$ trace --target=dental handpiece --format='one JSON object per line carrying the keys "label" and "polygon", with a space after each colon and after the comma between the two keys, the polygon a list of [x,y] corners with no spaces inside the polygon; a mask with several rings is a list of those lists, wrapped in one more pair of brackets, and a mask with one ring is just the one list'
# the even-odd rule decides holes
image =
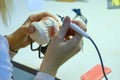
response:
{"label": "dental handpiece", "polygon": [[[71,22],[70,24],[70,28],[77,32],[78,34],[82,35],[82,36],[87,38],[88,39],[91,37],[77,25],[76,24]],[[59,18],[60,16],[62,23],[64,19],[65,18],[57,14],[57,15]]]}
{"label": "dental handpiece", "polygon": [[74,30],[79,34],[89,39],[91,37],[77,25],[76,24],[71,22],[70,25],[70,27]]}

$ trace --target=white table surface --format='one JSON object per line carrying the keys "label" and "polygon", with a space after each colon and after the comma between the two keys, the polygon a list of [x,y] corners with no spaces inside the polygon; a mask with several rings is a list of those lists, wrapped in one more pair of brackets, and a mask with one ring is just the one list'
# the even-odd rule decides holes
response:
{"label": "white table surface", "polygon": [[[120,80],[120,42],[119,44],[120,38],[120,9],[112,9],[108,10],[107,7],[107,1],[105,0],[88,0],[88,2],[80,2],[80,1],[72,3],[68,3],[49,1],[45,1],[44,8],[43,10],[31,11],[30,11],[26,5],[26,1],[24,0],[16,0],[15,3],[15,9],[13,12],[14,15],[13,16],[11,24],[8,28],[4,28],[5,30],[6,31],[1,31],[0,33],[5,34],[7,33],[8,34],[16,30],[25,20],[30,14],[46,11],[50,12],[54,14],[59,14],[65,16],[67,15],[73,18],[75,14],[72,11],[73,8],[81,8],[83,14],[87,17],[88,21],[88,25],[87,27],[88,31],[87,32],[93,39],[96,43],[101,53],[104,63],[104,65],[110,68],[111,68],[112,72],[109,74],[108,75],[108,79],[111,80]],[[72,58],[62,66],[61,67],[58,72],[56,76],[63,80],[80,80],[80,76],[86,72],[90,69],[97,64],[100,64],[99,58],[97,53],[94,47],[89,40],[88,40],[84,38],[84,50],[80,52],[75,56]],[[38,70],[42,61],[43,60],[38,58],[38,53],[30,50],[30,46],[29,46],[25,48],[20,50],[16,56],[12,59],[15,61],[22,64]]]}

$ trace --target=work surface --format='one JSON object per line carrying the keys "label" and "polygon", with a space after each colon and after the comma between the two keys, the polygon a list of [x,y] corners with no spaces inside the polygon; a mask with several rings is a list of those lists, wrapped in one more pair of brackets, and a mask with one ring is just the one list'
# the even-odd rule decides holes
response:
{"label": "work surface", "polygon": [[[88,20],[87,31],[87,32],[93,39],[97,45],[101,53],[103,60],[105,66],[109,67],[112,71],[109,75],[108,73],[108,79],[111,80],[120,80],[120,41],[120,34],[119,36],[120,30],[120,9],[107,9],[107,1],[105,0],[88,0],[88,2],[83,2],[85,1],[80,2],[80,1],[72,3],[68,3],[49,1],[45,1],[44,9],[43,10],[31,11],[28,9],[24,0],[17,0],[15,5],[16,7],[16,9],[15,14],[17,15],[15,21],[13,18],[12,27],[8,30],[6,30],[8,34],[16,30],[25,20],[30,14],[46,11],[50,12],[54,14],[59,14],[64,16],[69,15],[72,19],[75,15],[72,11],[73,8],[81,8],[83,15],[85,15]],[[89,70],[97,64],[100,64],[99,58],[97,53],[93,45],[89,40],[84,38],[84,42],[83,51],[81,51],[67,62],[58,70],[57,77],[63,80],[80,80],[80,76]],[[30,46],[26,47],[26,48],[19,50],[18,54],[13,58],[13,61],[17,62],[32,68],[38,70],[42,61],[42,59],[39,59],[38,56],[38,52],[34,52],[30,50]],[[5,34],[4,30],[2,33]],[[21,5],[22,3],[22,7]]]}

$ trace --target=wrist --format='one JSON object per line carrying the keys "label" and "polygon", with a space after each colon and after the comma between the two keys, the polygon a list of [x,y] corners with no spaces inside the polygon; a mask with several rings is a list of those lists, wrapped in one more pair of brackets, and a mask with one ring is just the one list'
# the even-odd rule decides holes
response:
{"label": "wrist", "polygon": [[9,50],[15,53],[17,53],[19,49],[19,47],[15,45],[18,43],[16,41],[13,37],[12,35],[9,35],[5,37],[7,38],[9,45]]}
{"label": "wrist", "polygon": [[58,68],[55,64],[54,66],[54,63],[50,63],[49,61],[45,62],[43,59],[43,61],[40,68],[40,72],[46,73],[51,75],[51,76],[55,77],[55,76],[57,72]]}

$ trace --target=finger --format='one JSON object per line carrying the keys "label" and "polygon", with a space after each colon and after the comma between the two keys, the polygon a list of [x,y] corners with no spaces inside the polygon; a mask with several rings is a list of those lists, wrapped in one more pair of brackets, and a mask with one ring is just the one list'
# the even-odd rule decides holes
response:
{"label": "finger", "polygon": [[22,25],[22,27],[20,27],[20,30],[24,32],[26,34],[33,34],[31,33],[35,32],[35,27],[34,26],[30,24],[29,25],[25,24],[27,25]]}
{"label": "finger", "polygon": [[27,34],[33,34],[31,33],[35,32],[35,27],[32,25],[28,25],[30,26],[24,27],[26,31]]}
{"label": "finger", "polygon": [[59,32],[59,35],[63,38],[64,38],[69,28],[70,24],[70,19],[67,15],[67,17],[65,17],[63,24]]}
{"label": "finger", "polygon": [[[72,29],[70,27],[66,34],[66,39],[71,39],[68,37],[72,36],[75,36],[76,33],[77,32]],[[75,20],[73,20],[72,23],[74,23],[84,30],[85,31],[86,31],[86,27],[84,26],[82,22]]]}
{"label": "finger", "polygon": [[[30,33],[30,34],[34,32],[34,27],[33,27],[29,29],[28,28],[32,22],[36,22],[41,20],[42,18],[46,17],[50,17],[54,18],[58,23],[58,20],[51,14],[47,12],[44,12],[36,14],[30,16],[24,23],[23,26],[24,24],[26,28],[28,33]],[[26,31],[26,30],[25,29],[25,31]]]}
{"label": "finger", "polygon": [[43,13],[34,14],[29,17],[24,24],[28,23],[29,22],[30,23],[40,21],[42,18],[47,17],[52,17],[53,18],[58,22],[57,18],[53,15],[47,12],[41,12]]}
{"label": "finger", "polygon": [[[67,42],[67,44],[71,45],[71,47],[75,49],[78,45],[79,47],[79,42],[80,44],[82,40],[82,36],[76,33],[74,37]],[[74,41],[74,45],[73,43]]]}
{"label": "finger", "polygon": [[71,21],[77,25],[86,32],[87,30],[85,26],[82,22],[75,20],[73,20]]}
{"label": "finger", "polygon": [[43,12],[35,15],[36,16],[38,21],[45,17],[52,17],[53,18],[58,22],[57,18],[53,15],[47,12]]}
{"label": "finger", "polygon": [[78,34],[77,32],[73,38],[74,42],[76,40],[79,44],[82,40],[83,36]]}

